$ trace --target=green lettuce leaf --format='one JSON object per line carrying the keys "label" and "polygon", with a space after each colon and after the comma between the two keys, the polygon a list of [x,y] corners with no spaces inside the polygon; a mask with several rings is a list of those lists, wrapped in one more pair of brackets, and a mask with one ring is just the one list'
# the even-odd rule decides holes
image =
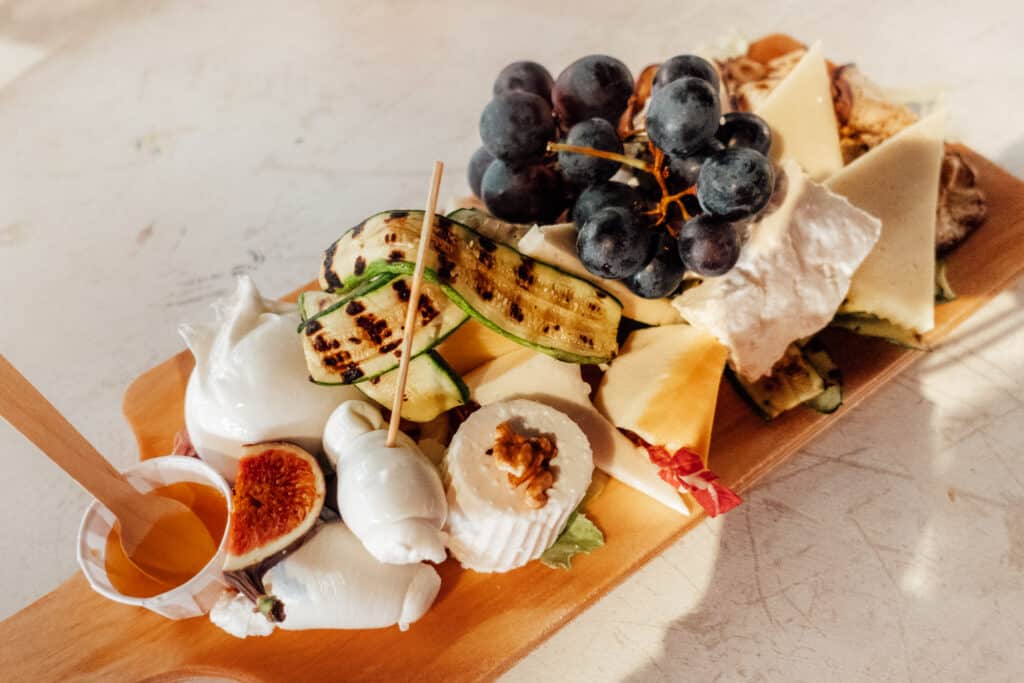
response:
{"label": "green lettuce leaf", "polygon": [[603,546],[605,542],[603,534],[583,513],[577,511],[571,515],[565,527],[553,545],[548,548],[540,557],[540,561],[547,566],[553,568],[570,569],[572,557],[578,554],[591,552]]}

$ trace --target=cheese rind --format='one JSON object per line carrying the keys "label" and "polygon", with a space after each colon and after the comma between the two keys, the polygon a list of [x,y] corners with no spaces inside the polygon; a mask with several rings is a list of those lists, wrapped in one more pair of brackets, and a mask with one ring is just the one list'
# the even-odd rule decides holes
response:
{"label": "cheese rind", "polygon": [[827,182],[829,189],[846,197],[855,205],[881,218],[882,232],[877,245],[856,272],[843,311],[870,313],[921,334],[934,327],[935,231],[936,212],[943,150],[945,112],[936,112],[901,131],[833,175]]}
{"label": "cheese rind", "polygon": [[575,245],[576,229],[574,224],[558,224],[545,226],[535,226],[518,242],[518,249],[521,253],[554,266],[566,272],[586,280],[607,291],[621,302],[623,316],[649,325],[671,324],[680,322],[679,315],[672,307],[668,299],[645,299],[634,294],[620,281],[601,278],[589,273],[583,266],[577,254]]}
{"label": "cheese rind", "polygon": [[673,452],[684,447],[698,453],[707,462],[719,386],[728,350],[711,335],[697,327],[681,324],[635,331],[628,339],[604,376],[595,398],[595,406],[617,427],[633,432],[650,444],[664,447]]}
{"label": "cheese rind", "polygon": [[843,164],[838,127],[833,103],[830,77],[820,44],[815,43],[793,69],[754,110],[772,129],[771,157],[775,162],[787,157],[796,160],[813,180],[822,180],[841,168]]}
{"label": "cheese rind", "polygon": [[483,405],[516,398],[532,400],[552,407],[568,415],[582,430],[590,443],[595,466],[618,480],[677,512],[688,516],[689,510],[680,494],[658,476],[657,468],[652,465],[645,451],[637,447],[596,409],[590,399],[590,386],[582,380],[579,365],[562,362],[527,348],[495,360],[464,377],[473,400]]}
{"label": "cheese rind", "polygon": [[750,226],[750,236],[732,270],[684,292],[672,302],[685,320],[710,332],[729,348],[732,363],[744,377],[754,381],[769,372],[791,342],[817,332],[829,323],[848,292],[853,275],[879,239],[882,227],[880,221],[824,187],[810,181],[793,160],[785,160],[780,167],[783,175],[770,208]]}
{"label": "cheese rind", "polygon": [[[578,426],[562,412],[536,402],[518,399],[491,404],[475,412],[459,427],[450,444],[445,463],[448,504],[448,546],[453,556],[465,567],[480,572],[502,572],[512,570],[538,558],[556,539],[589,487],[593,468],[593,459],[589,442]],[[549,436],[558,450],[550,465],[555,477],[553,485],[546,491],[547,500],[543,507],[533,508],[528,505],[522,490],[509,486],[507,473],[498,469],[489,451],[494,445],[496,427],[508,421],[516,431]]]}

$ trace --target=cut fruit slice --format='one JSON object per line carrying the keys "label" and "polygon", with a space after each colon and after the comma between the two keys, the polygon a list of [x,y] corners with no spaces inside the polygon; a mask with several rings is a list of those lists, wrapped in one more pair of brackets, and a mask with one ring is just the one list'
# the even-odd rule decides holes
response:
{"label": "cut fruit slice", "polygon": [[[300,330],[309,373],[313,381],[322,384],[351,384],[368,380],[398,367],[411,286],[409,277],[373,279],[373,287],[357,287],[358,296],[340,296],[335,303],[325,305],[324,296],[302,297],[300,302],[306,321]],[[425,282],[422,286],[412,348],[413,358],[435,346],[467,319],[465,312],[447,298],[438,286]]]}
{"label": "cut fruit slice", "polygon": [[595,406],[616,426],[634,433],[649,444],[663,447],[672,453],[685,448],[697,453],[707,463],[711,433],[719,386],[728,350],[712,336],[698,328],[687,325],[673,325],[638,330],[630,336],[604,376],[595,398]]}
{"label": "cut fruit slice", "polygon": [[735,387],[758,413],[767,420],[772,420],[784,412],[801,405],[818,397],[825,391],[825,385],[821,377],[815,369],[804,357],[797,345],[790,345],[783,356],[773,368],[771,373],[754,381],[747,380],[741,375],[730,370],[728,374]]}
{"label": "cut fruit slice", "polygon": [[576,249],[576,224],[569,223],[534,227],[519,241],[518,248],[522,253],[550,264],[568,273],[587,280],[608,291],[622,303],[622,316],[649,325],[675,324],[681,321],[679,313],[673,309],[668,299],[645,299],[636,295],[619,281],[600,278],[586,271],[579,259]]}
{"label": "cut fruit slice", "polygon": [[244,446],[235,483],[228,537],[225,571],[241,570],[258,564],[302,540],[316,522],[325,500],[325,482],[321,469],[312,455],[296,445],[286,442],[266,442]]}
{"label": "cut fruit slice", "polygon": [[468,320],[446,339],[435,349],[456,372],[465,374],[497,358],[510,353],[523,350],[523,346],[474,320]]}
{"label": "cut fruit slice", "polygon": [[660,478],[657,469],[650,462],[645,452],[630,441],[593,406],[590,399],[590,386],[582,379],[579,365],[561,362],[528,349],[521,349],[515,353],[504,355],[466,375],[465,379],[473,400],[484,405],[512,399],[526,399],[548,405],[568,415],[583,431],[591,445],[595,467],[685,516],[690,512],[679,492]]}
{"label": "cut fruit slice", "polygon": [[778,84],[761,104],[755,108],[755,113],[762,117],[772,129],[771,158],[777,162],[784,157],[795,159],[813,180],[822,180],[842,168],[843,163],[838,126],[834,110],[830,77],[820,44],[816,43],[811,47],[788,75]]}
{"label": "cut fruit slice", "polygon": [[882,232],[878,243],[855,274],[846,301],[840,310],[845,313],[869,313],[918,333],[926,332],[934,327],[935,271],[935,222],[943,150],[944,112],[937,112],[901,131],[839,171],[827,181],[827,186],[882,221]]}
{"label": "cut fruit slice", "polygon": [[[434,224],[424,278],[439,285],[450,299],[479,322],[521,344],[570,362],[599,363],[608,361],[617,351],[616,335],[621,317],[621,304],[604,291],[590,283],[535,260],[447,218],[438,216]],[[374,215],[342,236],[327,252],[320,280],[325,289],[343,288],[381,273],[411,274],[414,264],[407,260],[416,254],[423,213],[416,211],[393,211]]]}
{"label": "cut fruit slice", "polygon": [[[469,400],[469,392],[459,375],[435,351],[430,350],[410,361],[400,417],[413,422],[428,422],[450,409],[463,405]],[[393,370],[356,385],[367,397],[389,410],[392,406],[397,384],[397,370]]]}

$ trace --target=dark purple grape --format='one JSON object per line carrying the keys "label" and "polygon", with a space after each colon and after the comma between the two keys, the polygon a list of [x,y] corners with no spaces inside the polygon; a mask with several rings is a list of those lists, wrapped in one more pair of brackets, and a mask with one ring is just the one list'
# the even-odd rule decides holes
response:
{"label": "dark purple grape", "polygon": [[661,64],[654,77],[652,84],[652,92],[657,90],[669,83],[684,77],[694,77],[708,82],[717,94],[720,88],[720,81],[718,73],[714,66],[706,60],[696,55],[688,54],[673,57]]}
{"label": "dark purple grape", "polygon": [[611,206],[616,206],[628,209],[635,214],[643,210],[643,202],[635,189],[623,183],[609,181],[590,186],[579,195],[572,209],[572,217],[577,226],[581,226],[588,221],[591,216],[601,209]]}
{"label": "dark purple grape", "polygon": [[664,152],[674,157],[683,158],[704,147],[713,136],[719,125],[720,109],[718,94],[706,81],[691,77],[683,77],[664,86],[652,95],[646,118],[647,133],[653,143]]}
{"label": "dark purple grape", "polygon": [[653,252],[654,242],[646,228],[635,214],[627,209],[619,207],[606,207],[594,213],[578,232],[576,246],[581,262],[589,273],[608,279],[619,279],[627,277],[641,269],[650,259]]}
{"label": "dark purple grape", "polygon": [[496,159],[490,164],[481,181],[482,198],[488,209],[494,216],[507,221],[519,223],[535,222],[548,223],[554,221],[566,206],[567,202],[563,180],[559,174],[550,167],[539,165],[514,168]]}
{"label": "dark purple grape", "polygon": [[649,262],[638,271],[624,280],[624,284],[633,292],[641,297],[651,299],[666,297],[675,291],[681,283],[686,269],[680,259],[678,241],[667,233],[662,233],[655,241],[654,255]]}
{"label": "dark purple grape", "polygon": [[634,81],[627,67],[621,61],[606,55],[590,55],[573,62],[560,73],[552,89],[552,101],[555,113],[565,130],[578,122],[595,117],[605,119],[614,126],[622,115],[634,90]]}
{"label": "dark purple grape", "polygon": [[531,93],[519,91],[511,91],[494,97],[483,110],[480,121],[480,135],[484,145],[494,157],[507,163],[520,165],[539,160],[545,153],[547,142],[555,137],[555,127],[551,108],[543,98]]}
{"label": "dark purple grape", "polygon": [[770,200],[774,187],[774,172],[770,161],[761,153],[745,147],[733,147],[715,153],[708,158],[701,168],[697,183],[697,196],[704,211],[734,220],[750,216],[761,210]]}
{"label": "dark purple grape", "polygon": [[493,95],[499,95],[511,91],[523,91],[538,95],[550,103],[553,78],[544,66],[532,61],[516,61],[504,67],[498,75],[493,86]]}
{"label": "dark purple grape", "polygon": [[671,194],[682,192],[696,183],[700,169],[710,155],[724,148],[718,140],[712,138],[705,146],[689,155],[681,158],[669,157],[667,165],[668,169],[666,184]]}
{"label": "dark purple grape", "polygon": [[[565,179],[578,185],[587,185],[608,180],[614,175],[621,165],[619,162],[583,154],[561,151],[558,155],[558,163]],[[619,154],[623,154],[623,145],[615,128],[605,120],[598,117],[576,123],[569,131],[565,142],[571,145],[591,148]]]}
{"label": "dark purple grape", "polygon": [[740,249],[738,231],[736,225],[720,217],[703,214],[689,220],[681,227],[678,240],[679,256],[688,269],[700,275],[708,277],[719,276],[729,271],[735,264],[739,257]]}
{"label": "dark purple grape", "polygon": [[771,146],[772,137],[770,128],[764,120],[755,114],[747,112],[730,112],[725,114],[724,121],[714,136],[726,147],[746,147],[767,155]]}
{"label": "dark purple grape", "polygon": [[479,147],[473,154],[470,160],[467,173],[469,185],[474,195],[480,198],[482,177],[494,159],[493,155],[484,147]]}

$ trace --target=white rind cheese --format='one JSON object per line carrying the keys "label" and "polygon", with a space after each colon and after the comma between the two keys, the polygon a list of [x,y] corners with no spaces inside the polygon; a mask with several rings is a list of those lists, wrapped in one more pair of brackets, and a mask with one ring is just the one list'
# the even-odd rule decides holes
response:
{"label": "white rind cheese", "polygon": [[576,228],[572,223],[543,226],[535,226],[518,242],[518,249],[521,253],[554,266],[566,272],[586,280],[612,294],[622,305],[622,316],[650,325],[672,324],[680,322],[679,315],[672,307],[668,299],[645,299],[636,295],[619,281],[600,278],[586,271],[579,259],[575,246]]}
{"label": "white rind cheese", "polygon": [[754,111],[770,125],[773,138],[771,156],[775,162],[788,157],[798,162],[811,178],[818,181],[823,180],[842,167],[843,161],[837,122],[834,109],[830,77],[820,44],[816,42],[788,74]]}
{"label": "white rind cheese", "polygon": [[740,374],[753,381],[769,372],[791,342],[819,331],[830,321],[847,294],[854,273],[880,238],[881,221],[809,179],[793,160],[785,160],[780,167],[783,175],[772,204],[750,227],[750,237],[733,269],[723,276],[710,278],[676,298],[673,303],[685,320],[710,332],[729,348],[731,360]]}
{"label": "white rind cheese", "polygon": [[882,219],[882,233],[878,244],[860,267],[853,280],[843,311],[870,313],[919,333],[934,328],[935,227],[937,202],[942,159],[945,113],[937,112],[906,128],[857,159],[830,178],[826,185],[832,190],[846,197],[855,205]]}
{"label": "white rind cheese", "polygon": [[324,450],[337,467],[337,500],[342,518],[371,555],[383,563],[406,564],[423,561],[442,562],[446,557],[443,528],[447,513],[445,494],[438,472],[414,442],[402,433],[395,448],[387,448],[387,425],[377,407],[365,401],[347,401],[336,410],[327,421],[323,437]]}
{"label": "white rind cheese", "polygon": [[[473,413],[460,427],[452,439],[446,459],[449,549],[464,567],[480,572],[503,572],[517,568],[539,557],[556,539],[589,487],[593,468],[591,449],[586,437],[577,425],[563,413],[539,403],[525,400],[515,400],[491,404]],[[558,452],[549,465],[555,473],[554,485],[547,490],[548,499],[544,507],[534,509],[528,506],[522,491],[509,486],[506,472],[500,471],[487,451],[494,446],[496,426],[509,421],[517,431],[552,436]]]}
{"label": "white rind cheese", "polygon": [[482,405],[518,398],[532,400],[552,407],[568,415],[582,430],[590,443],[595,466],[626,485],[650,497],[669,508],[685,515],[689,515],[689,510],[678,492],[658,476],[657,468],[651,463],[645,451],[637,447],[597,410],[590,400],[590,386],[581,378],[580,367],[528,349],[523,349],[488,363],[464,378],[473,400]]}

